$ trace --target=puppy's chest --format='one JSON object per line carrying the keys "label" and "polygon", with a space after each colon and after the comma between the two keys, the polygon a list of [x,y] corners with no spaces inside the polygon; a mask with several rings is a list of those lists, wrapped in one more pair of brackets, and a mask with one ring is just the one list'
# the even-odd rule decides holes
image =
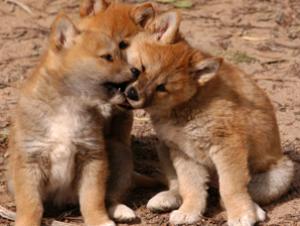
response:
{"label": "puppy's chest", "polygon": [[207,128],[204,124],[191,121],[185,124],[177,124],[171,121],[164,123],[155,124],[155,129],[161,139],[170,147],[181,151],[191,158],[206,162],[209,158],[208,152],[211,146],[211,140],[209,135],[207,132]]}
{"label": "puppy's chest", "polygon": [[53,117],[49,127],[49,131],[48,138],[52,145],[50,151],[49,156],[51,164],[48,189],[52,191],[57,189],[59,187],[66,187],[70,185],[71,181],[74,176],[75,166],[75,155],[77,154],[77,150],[74,146],[74,142],[76,139],[77,134],[76,134],[79,129],[79,120],[77,116],[69,112],[64,112],[64,114],[59,114]]}
{"label": "puppy's chest", "polygon": [[73,109],[63,108],[56,115],[49,119],[49,124],[48,141],[51,146],[49,150],[49,156],[51,164],[48,189],[53,191],[59,188],[65,188],[71,185],[76,173],[77,167],[75,163],[76,157],[79,154],[83,156],[88,155],[89,149],[96,149],[98,145],[97,139],[94,139],[93,135],[88,129],[91,125],[87,121],[89,117],[88,115],[81,114],[77,111]]}

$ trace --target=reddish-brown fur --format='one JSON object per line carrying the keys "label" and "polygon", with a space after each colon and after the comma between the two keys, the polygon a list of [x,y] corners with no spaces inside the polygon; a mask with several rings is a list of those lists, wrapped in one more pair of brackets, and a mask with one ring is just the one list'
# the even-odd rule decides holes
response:
{"label": "reddish-brown fur", "polygon": [[156,211],[178,209],[173,211],[169,217],[172,224],[192,224],[199,220],[206,208],[207,186],[211,175],[217,173],[219,177],[219,187],[222,200],[227,211],[229,226],[249,226],[265,219],[265,212],[254,202],[267,203],[279,197],[287,191],[293,178],[293,162],[282,153],[278,128],[273,107],[268,97],[255,83],[251,78],[238,68],[225,62],[220,58],[211,56],[189,46],[184,40],[174,43],[178,36],[179,17],[173,12],[162,15],[156,22],[155,28],[136,36],[127,52],[129,63],[144,71],[139,78],[126,89],[127,100],[135,108],[143,108],[150,114],[153,125],[162,144],[159,149],[159,155],[169,182],[169,190],[161,193],[151,199],[148,204],[149,208]]}
{"label": "reddish-brown fur", "polygon": [[[152,179],[141,176],[135,177],[133,173],[133,168],[131,148],[131,131],[133,120],[132,112],[112,105],[106,105],[101,108],[106,116],[105,136],[108,146],[109,166],[111,173],[109,180],[108,195],[107,199],[109,206],[109,213],[111,217],[118,221],[131,221],[136,218],[133,211],[123,203],[125,196],[134,182],[143,185],[149,184]],[[119,46],[123,53],[123,57],[125,58],[124,50],[130,45],[133,37],[143,30],[147,23],[153,18],[155,13],[151,3],[135,4],[127,4],[116,1],[94,0],[82,0],[80,10],[81,19],[79,25],[82,30],[91,30],[104,33],[116,43],[120,44],[124,44]],[[152,184],[157,184],[153,179]]]}
{"label": "reddish-brown fur", "polygon": [[79,202],[81,211],[86,225],[111,226],[115,225],[108,217],[105,205],[106,183],[108,175],[108,167],[106,147],[104,136],[105,116],[99,111],[99,107],[111,101],[122,100],[122,96],[119,92],[114,93],[106,87],[107,82],[115,84],[129,81],[133,79],[129,66],[122,59],[118,45],[103,33],[92,31],[80,31],[65,15],[60,15],[53,24],[49,47],[44,57],[39,65],[23,86],[20,92],[20,97],[13,120],[13,125],[10,137],[8,169],[10,190],[14,194],[17,208],[16,226],[36,226],[40,225],[43,209],[43,202],[50,201],[57,205]]}

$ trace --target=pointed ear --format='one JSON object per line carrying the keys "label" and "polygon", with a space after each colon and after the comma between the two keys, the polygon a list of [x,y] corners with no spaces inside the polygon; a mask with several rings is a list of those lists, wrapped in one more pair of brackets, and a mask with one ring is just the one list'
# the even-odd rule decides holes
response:
{"label": "pointed ear", "polygon": [[135,22],[137,24],[143,27],[145,27],[147,23],[153,19],[155,15],[155,11],[152,4],[150,3],[143,3],[145,4],[140,4],[134,7],[131,11],[131,16]]}
{"label": "pointed ear", "polygon": [[83,0],[81,1],[80,10],[80,16],[83,17],[84,17],[97,14],[98,12],[103,11],[109,6],[109,3],[105,0]]}
{"label": "pointed ear", "polygon": [[212,57],[208,58],[203,58],[197,61],[192,62],[192,68],[190,72],[190,73],[198,82],[200,86],[203,86],[204,85],[212,79],[218,74],[219,69],[222,64],[223,60],[222,58],[215,57]]}
{"label": "pointed ear", "polygon": [[158,16],[147,26],[146,30],[147,30],[154,34],[156,39],[164,44],[170,44],[175,42],[179,29],[181,18],[179,13],[175,11],[171,11],[162,14]]}
{"label": "pointed ear", "polygon": [[55,20],[51,27],[51,36],[50,41],[51,39],[51,45],[55,50],[59,51],[63,49],[71,47],[73,45],[75,37],[80,33],[71,20],[66,15],[62,14],[60,14]]}

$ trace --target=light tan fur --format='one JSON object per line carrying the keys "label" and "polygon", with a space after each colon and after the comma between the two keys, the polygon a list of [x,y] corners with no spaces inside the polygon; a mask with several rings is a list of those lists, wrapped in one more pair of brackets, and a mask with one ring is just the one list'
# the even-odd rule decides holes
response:
{"label": "light tan fur", "polygon": [[148,32],[138,34],[127,51],[129,63],[144,71],[136,81],[126,88],[127,99],[133,108],[143,108],[150,113],[151,119],[161,143],[159,151],[160,160],[169,181],[169,190],[158,194],[149,201],[148,205],[150,209],[159,211],[177,209],[170,214],[170,222],[174,224],[192,224],[199,220],[206,209],[207,185],[213,174],[217,173],[219,180],[219,188],[221,197],[227,212],[229,226],[249,226],[265,219],[265,213],[256,203],[268,203],[281,196],[289,189],[293,176],[293,162],[282,153],[278,128],[273,107],[267,96],[255,83],[251,78],[238,68],[225,62],[221,58],[213,57],[199,50],[191,48],[184,40],[175,42],[179,34],[170,31],[178,30],[179,18],[175,12],[169,12],[156,19],[154,29],[150,23]]}
{"label": "light tan fur", "polygon": [[41,62],[32,75],[28,78],[20,92],[20,98],[17,105],[10,137],[8,167],[9,185],[10,191],[14,194],[17,210],[16,226],[40,226],[44,202],[52,202],[58,206],[70,203],[79,203],[85,224],[91,226],[114,226],[114,222],[109,219],[105,205],[106,184],[108,175],[108,166],[106,146],[103,133],[105,120],[105,116],[99,110],[98,106],[108,102],[121,103],[123,96],[117,90],[106,87],[108,82],[115,85],[133,80],[133,76],[127,63],[122,60],[119,48],[107,35],[93,31],[80,31],[67,16],[61,14],[55,21],[52,27],[49,47]]}
{"label": "light tan fur", "polygon": [[[133,120],[133,116],[132,112],[121,108],[111,104],[100,105],[100,109],[106,117],[105,124],[105,137],[108,147],[109,166],[111,174],[109,178],[109,184],[107,198],[109,206],[109,213],[112,218],[120,222],[125,222],[134,220],[136,216],[133,210],[123,204],[124,199],[132,185],[138,183],[143,186],[152,186],[158,183],[156,181],[139,175],[133,174],[133,167],[131,145],[131,132]],[[125,56],[124,51],[130,44],[133,37],[139,32],[143,30],[145,25],[153,18],[155,13],[151,3],[138,4],[128,4],[117,1],[93,0],[82,0],[80,10],[81,20],[78,26],[83,30],[91,30],[104,33],[120,46],[124,58]]]}

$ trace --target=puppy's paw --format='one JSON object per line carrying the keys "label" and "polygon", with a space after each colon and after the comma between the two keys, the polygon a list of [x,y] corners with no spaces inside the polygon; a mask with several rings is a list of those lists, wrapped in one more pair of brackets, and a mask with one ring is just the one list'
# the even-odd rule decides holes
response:
{"label": "puppy's paw", "polygon": [[118,204],[109,208],[109,213],[110,217],[117,221],[118,222],[130,222],[135,220],[136,218],[136,216],[133,210],[126,206],[127,205],[122,204]]}
{"label": "puppy's paw", "polygon": [[253,208],[246,211],[242,213],[241,214],[239,217],[233,218],[229,218],[228,221],[228,225],[231,226],[254,226],[255,224],[256,223],[260,221],[264,221],[266,217],[266,215],[265,211],[261,209],[255,202]]}
{"label": "puppy's paw", "polygon": [[149,200],[147,204],[147,208],[154,212],[159,212],[168,211],[172,210],[177,209],[180,207],[182,201],[181,200],[180,196],[177,192],[173,191],[164,191],[159,193]]}
{"label": "puppy's paw", "polygon": [[257,220],[261,222],[264,221],[265,221],[266,217],[266,213],[258,204],[254,203],[254,205],[255,207]]}
{"label": "puppy's paw", "polygon": [[201,217],[200,213],[189,212],[185,212],[179,209],[179,210],[172,211],[170,215],[170,220],[169,218],[170,223],[176,225],[189,224],[193,224],[201,219]]}

